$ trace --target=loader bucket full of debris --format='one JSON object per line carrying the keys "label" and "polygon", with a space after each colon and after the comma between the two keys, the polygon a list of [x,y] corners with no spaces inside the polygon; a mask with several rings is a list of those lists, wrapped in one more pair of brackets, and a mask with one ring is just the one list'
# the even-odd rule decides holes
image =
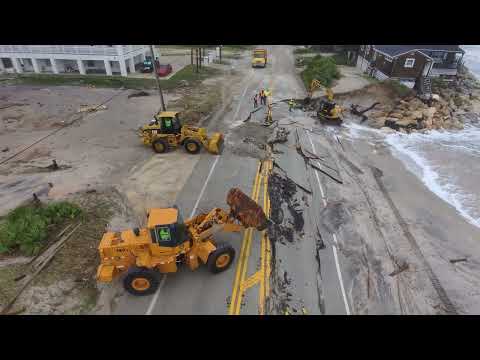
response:
{"label": "loader bucket full of debris", "polygon": [[253,227],[260,231],[267,229],[268,221],[263,210],[256,202],[246,195],[238,188],[232,188],[227,195],[227,203],[230,207],[232,214],[245,228]]}
{"label": "loader bucket full of debris", "polygon": [[224,141],[224,137],[222,133],[216,133],[212,134],[212,136],[208,141],[208,151],[213,154],[221,154],[223,150]]}

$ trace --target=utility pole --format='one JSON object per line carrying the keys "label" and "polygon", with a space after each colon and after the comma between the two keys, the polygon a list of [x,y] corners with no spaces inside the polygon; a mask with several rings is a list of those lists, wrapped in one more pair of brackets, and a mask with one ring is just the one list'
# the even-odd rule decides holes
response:
{"label": "utility pole", "polygon": [[191,64],[193,68],[193,48],[191,48]]}
{"label": "utility pole", "polygon": [[198,48],[195,49],[196,59],[196,73],[200,72],[199,71],[199,59]]}
{"label": "utility pole", "polygon": [[156,60],[154,51],[152,45],[150,45],[150,50],[152,54],[153,62],[154,73],[155,73],[157,84],[161,102],[161,107],[162,111],[166,111],[163,95],[161,88],[160,81],[157,71],[156,64]]}
{"label": "utility pole", "polygon": [[220,45],[219,48],[219,53],[220,63],[222,63],[222,45]]}

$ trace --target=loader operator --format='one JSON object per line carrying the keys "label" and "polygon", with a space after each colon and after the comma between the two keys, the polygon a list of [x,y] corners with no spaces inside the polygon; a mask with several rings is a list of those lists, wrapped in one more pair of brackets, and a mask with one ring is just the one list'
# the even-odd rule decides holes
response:
{"label": "loader operator", "polygon": [[177,117],[174,118],[172,117],[161,118],[160,121],[155,115],[155,119],[151,121],[156,124],[159,124],[159,120],[161,123],[161,128],[163,133],[170,134],[177,134],[181,133],[181,128],[180,119]]}

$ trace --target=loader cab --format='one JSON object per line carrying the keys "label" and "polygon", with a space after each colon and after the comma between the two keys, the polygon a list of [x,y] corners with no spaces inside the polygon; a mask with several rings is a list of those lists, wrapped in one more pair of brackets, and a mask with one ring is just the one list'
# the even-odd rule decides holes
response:
{"label": "loader cab", "polygon": [[162,247],[175,247],[180,245],[187,240],[186,227],[184,224],[182,217],[177,208],[170,208],[166,209],[152,209],[149,214],[147,227],[150,231],[152,242]]}
{"label": "loader cab", "polygon": [[174,112],[160,112],[159,114],[155,115],[155,119],[158,125],[160,125],[161,133],[168,134],[181,134],[182,123],[178,115],[178,113]]}

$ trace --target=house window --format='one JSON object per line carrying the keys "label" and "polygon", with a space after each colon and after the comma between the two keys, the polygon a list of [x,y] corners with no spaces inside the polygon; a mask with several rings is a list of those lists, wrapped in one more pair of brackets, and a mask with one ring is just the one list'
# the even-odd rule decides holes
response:
{"label": "house window", "polygon": [[413,68],[415,61],[415,59],[413,58],[407,58],[404,65],[405,68]]}
{"label": "house window", "polygon": [[90,60],[88,61],[87,62],[87,66],[90,67],[94,67],[95,66],[94,61]]}

